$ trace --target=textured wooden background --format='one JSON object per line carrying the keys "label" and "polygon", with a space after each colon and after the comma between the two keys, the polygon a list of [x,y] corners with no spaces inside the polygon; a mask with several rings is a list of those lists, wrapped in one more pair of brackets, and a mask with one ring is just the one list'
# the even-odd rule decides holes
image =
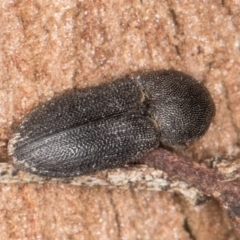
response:
{"label": "textured wooden background", "polygon": [[[217,108],[217,114],[207,134],[183,153],[195,161],[206,161],[210,159],[225,159],[231,161],[239,161],[240,96],[240,2],[236,0],[215,1],[203,1],[185,0],[181,1],[161,0],[136,1],[122,0],[117,1],[101,0],[94,1],[84,0],[80,1],[72,0],[64,1],[38,0],[2,0],[0,4],[0,125],[0,159],[7,162],[6,147],[12,130],[29,111],[40,103],[65,90],[74,87],[82,87],[96,85],[125,75],[148,70],[173,69],[184,71],[204,83],[211,93]],[[139,190],[137,186],[111,189],[107,186],[81,187],[62,184],[15,183],[0,185],[0,239],[164,239],[191,239],[228,240],[239,239],[225,214],[213,199],[193,207],[180,195],[166,192]]]}

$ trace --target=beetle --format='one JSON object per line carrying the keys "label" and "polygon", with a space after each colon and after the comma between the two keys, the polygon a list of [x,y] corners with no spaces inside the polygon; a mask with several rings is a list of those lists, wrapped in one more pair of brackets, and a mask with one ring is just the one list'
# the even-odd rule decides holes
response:
{"label": "beetle", "polygon": [[207,130],[215,113],[215,105],[207,89],[200,83],[190,76],[182,72],[171,70],[162,70],[143,73],[138,75],[119,79],[97,86],[80,89],[72,89],[61,94],[40,105],[28,115],[14,131],[8,145],[8,153],[12,157],[14,165],[21,170],[44,176],[55,177],[70,177],[88,174],[104,169],[120,167],[132,162],[136,162],[148,152],[161,146],[180,147],[200,138]]}

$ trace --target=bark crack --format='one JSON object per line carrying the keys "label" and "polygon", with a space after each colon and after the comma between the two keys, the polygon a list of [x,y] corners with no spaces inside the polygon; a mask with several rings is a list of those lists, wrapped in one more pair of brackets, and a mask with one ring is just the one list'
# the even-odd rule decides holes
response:
{"label": "bark crack", "polygon": [[197,240],[197,239],[194,235],[190,225],[187,218],[185,218],[184,221],[183,227],[186,232],[188,233],[190,240]]}
{"label": "bark crack", "polygon": [[110,194],[110,202],[112,206],[113,210],[115,214],[115,218],[117,229],[117,235],[118,239],[122,239],[121,227],[121,223],[119,214],[115,203],[113,199],[112,192]]}

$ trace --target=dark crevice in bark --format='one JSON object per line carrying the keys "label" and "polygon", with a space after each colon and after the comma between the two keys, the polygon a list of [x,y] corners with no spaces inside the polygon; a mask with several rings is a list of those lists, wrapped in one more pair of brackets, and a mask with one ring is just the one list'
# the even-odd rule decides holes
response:
{"label": "dark crevice in bark", "polygon": [[122,239],[121,228],[121,223],[118,211],[116,207],[115,203],[113,199],[112,192],[109,192],[110,194],[109,193],[110,197],[110,202],[112,206],[113,210],[115,214],[115,218],[117,229],[117,235],[118,239]]}
{"label": "dark crevice in bark", "polygon": [[189,223],[187,218],[185,218],[183,227],[188,234],[190,239],[193,240],[197,240],[193,234],[192,229],[191,231],[191,227]]}

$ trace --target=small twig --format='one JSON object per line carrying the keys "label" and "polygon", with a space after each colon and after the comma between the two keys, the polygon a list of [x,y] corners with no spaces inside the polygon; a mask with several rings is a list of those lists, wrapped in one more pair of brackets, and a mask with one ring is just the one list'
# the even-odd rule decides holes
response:
{"label": "small twig", "polygon": [[208,168],[200,165],[196,163],[191,162],[184,158],[163,149],[159,149],[148,154],[141,162],[155,168],[160,169],[167,173],[171,177],[177,178],[177,179],[185,182],[191,186],[195,187],[201,191],[206,194],[214,197],[218,199],[224,209],[225,209],[232,220],[238,232],[240,233],[240,184],[236,182],[230,181],[224,181],[226,180],[223,175]]}

